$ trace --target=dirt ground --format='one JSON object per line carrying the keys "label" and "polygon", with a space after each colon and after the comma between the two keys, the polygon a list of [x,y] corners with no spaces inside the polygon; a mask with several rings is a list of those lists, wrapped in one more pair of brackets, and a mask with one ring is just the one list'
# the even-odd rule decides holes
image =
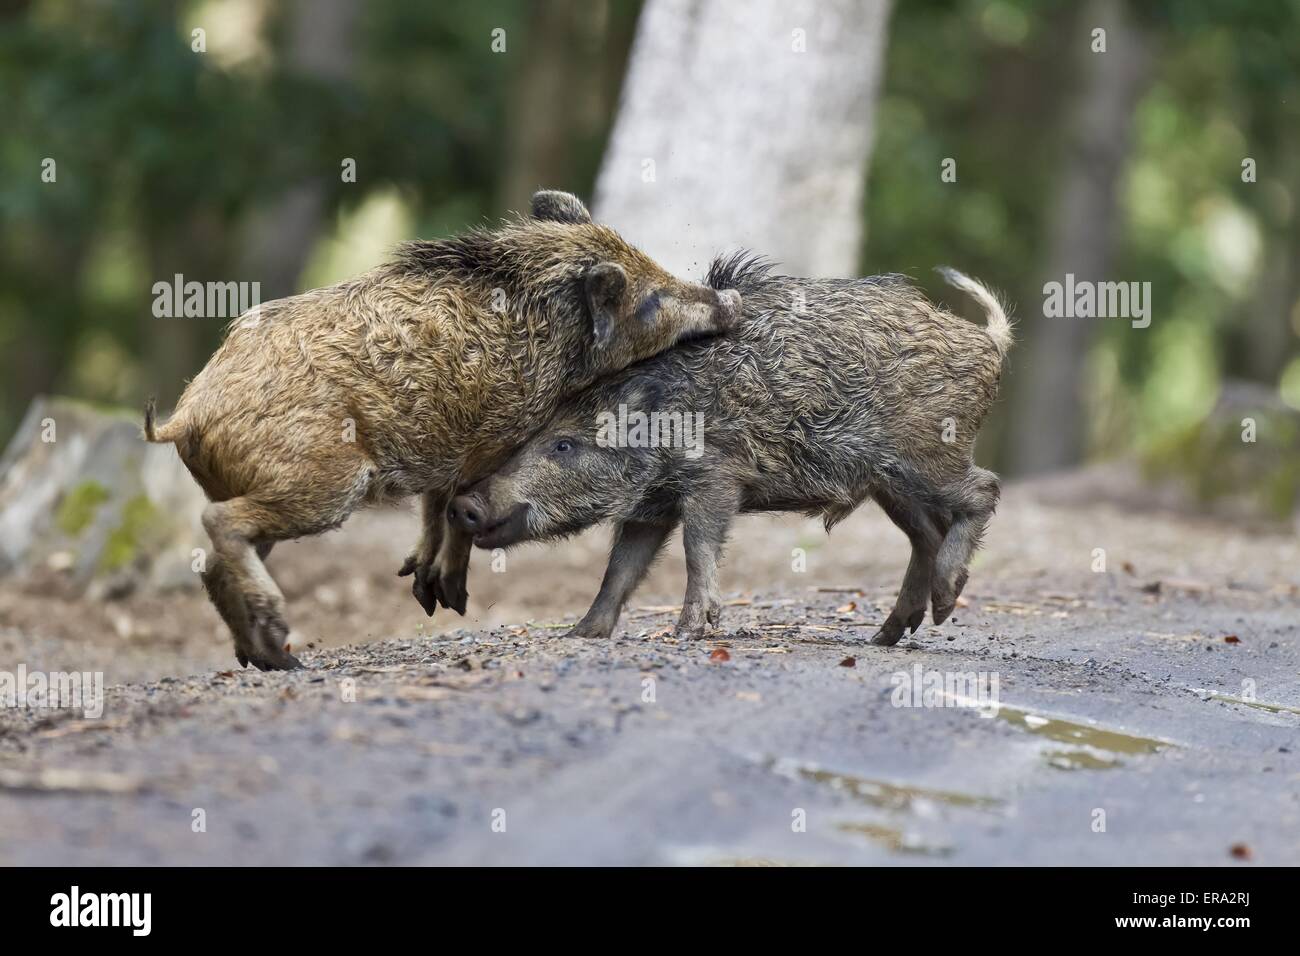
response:
{"label": "dirt ground", "polygon": [[[1174,495],[1152,496],[1125,469],[1109,468],[1008,488],[954,619],[885,650],[865,643],[891,605],[908,556],[904,536],[867,507],[826,536],[814,521],[753,516],[738,523],[724,569],[728,618],[712,640],[680,645],[670,635],[684,580],[679,544],[671,545],[609,643],[564,638],[598,587],[608,532],[599,531],[557,547],[512,551],[496,572],[487,553],[473,557],[469,615],[425,618],[396,572],[417,529],[406,512],[369,512],[326,538],[281,545],[268,562],[286,594],[303,670],[284,675],[239,670],[219,620],[198,591],[97,603],[61,598],[55,580],[0,583],[0,671],[102,671],[109,688],[104,716],[0,707],[0,864],[516,863],[787,864],[893,863],[1300,864],[1300,551],[1295,528],[1193,516]],[[996,677],[997,708],[970,706],[966,674],[985,688]],[[927,699],[904,691],[946,679],[946,693]]]}

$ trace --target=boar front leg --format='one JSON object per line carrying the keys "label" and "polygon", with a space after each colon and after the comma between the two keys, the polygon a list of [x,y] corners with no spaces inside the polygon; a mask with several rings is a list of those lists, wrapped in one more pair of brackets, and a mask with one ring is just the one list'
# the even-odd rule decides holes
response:
{"label": "boar front leg", "polygon": [[416,550],[406,560],[398,575],[403,576],[414,575],[411,591],[428,616],[432,617],[438,605],[436,585],[437,577],[435,562],[447,530],[445,511],[449,497],[444,491],[426,491],[421,498],[422,535]]}
{"label": "boar front leg", "polygon": [[673,529],[675,522],[653,523],[628,521],[617,525],[609,562],[597,597],[585,616],[564,636],[583,638],[606,638],[611,635],[627,600],[641,581]]}
{"label": "boar front leg", "polygon": [[472,536],[459,528],[447,523],[432,573],[432,582],[436,599],[445,607],[456,611],[463,616],[467,606],[467,575],[473,540]]}
{"label": "boar front leg", "polygon": [[737,489],[724,485],[689,495],[682,505],[683,535],[687,569],[687,587],[682,610],[675,634],[680,639],[695,639],[703,636],[707,629],[719,625],[722,604],[718,578],[718,567],[731,520],[738,509],[739,495]]}

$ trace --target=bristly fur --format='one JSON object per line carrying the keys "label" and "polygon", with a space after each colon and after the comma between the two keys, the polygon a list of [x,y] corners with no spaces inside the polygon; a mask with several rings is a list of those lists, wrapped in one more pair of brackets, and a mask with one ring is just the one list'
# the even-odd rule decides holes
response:
{"label": "bristly fur", "polygon": [[743,293],[745,287],[754,285],[764,280],[775,267],[776,263],[768,258],[744,249],[727,254],[719,255],[712,261],[703,284],[717,290],[734,289]]}
{"label": "bristly fur", "polygon": [[[152,442],[174,442],[183,462],[211,500],[202,520],[214,544],[203,579],[210,596],[231,629],[240,661],[274,669],[295,664],[285,645],[284,600],[257,556],[263,545],[337,528],[356,507],[410,494],[424,495],[424,538],[408,561],[422,606],[432,615],[435,600],[464,614],[468,537],[443,533],[446,502],[458,487],[489,472],[550,415],[564,396],[695,335],[721,333],[739,316],[738,302],[700,285],[678,280],[607,227],[592,222],[580,199],[548,192],[539,205],[549,218],[515,218],[450,239],[403,244],[390,262],[353,279],[270,303],[232,323],[221,346],[186,388],[169,420],[159,424],[152,402],[145,411],[145,435]],[[653,302],[655,321],[642,321],[637,310]]]}
{"label": "bristly fur", "polygon": [[[557,415],[497,472],[467,493],[485,526],[526,506],[528,537],[542,539],[607,520],[619,524],[605,586],[575,632],[586,637],[607,637],[649,557],[679,523],[690,568],[678,634],[693,638],[722,613],[715,567],[735,513],[772,511],[821,515],[828,530],[868,499],[874,499],[911,540],[913,555],[896,606],[873,641],[890,646],[919,626],[930,603],[935,624],[950,616],[968,576],[968,563],[1001,492],[997,476],[974,464],[974,445],[985,414],[995,400],[1010,336],[1003,309],[980,283],[949,270],[945,276],[982,306],[987,326],[965,321],[933,303],[903,275],[882,275],[857,279],[809,279],[770,274],[771,264],[745,251],[715,259],[705,281],[735,287],[743,299],[742,320],[724,335],[682,345],[605,379],[560,405]],[[608,442],[603,423],[614,409],[646,412],[663,422],[699,422],[701,442],[688,454],[682,441]],[[561,440],[571,447],[560,468],[553,452]]]}
{"label": "bristly fur", "polygon": [[472,276],[481,270],[495,266],[497,249],[491,232],[486,227],[475,227],[463,233],[452,237],[435,240],[411,240],[400,243],[394,251],[392,261],[395,266],[412,273],[429,273],[438,274],[450,271],[466,276]]}

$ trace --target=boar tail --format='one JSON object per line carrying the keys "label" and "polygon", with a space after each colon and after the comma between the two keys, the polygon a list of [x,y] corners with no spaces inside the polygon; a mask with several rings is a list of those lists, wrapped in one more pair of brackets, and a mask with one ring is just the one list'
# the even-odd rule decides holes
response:
{"label": "boar tail", "polygon": [[174,416],[166,423],[160,426],[156,426],[156,401],[152,397],[147,400],[144,411],[144,436],[147,441],[154,443],[176,442],[188,436],[188,428],[178,416]]}
{"label": "boar tail", "polygon": [[935,270],[951,285],[974,299],[986,315],[986,331],[993,343],[1000,358],[1005,357],[1013,342],[1012,326],[1001,303],[995,295],[979,282],[950,267],[941,266]]}

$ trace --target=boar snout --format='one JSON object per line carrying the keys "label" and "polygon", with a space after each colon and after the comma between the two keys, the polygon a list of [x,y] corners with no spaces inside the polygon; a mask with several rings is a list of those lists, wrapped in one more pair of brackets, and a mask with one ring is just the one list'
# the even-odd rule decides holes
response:
{"label": "boar snout", "polygon": [[733,289],[717,290],[704,286],[686,284],[678,290],[681,303],[693,313],[695,334],[712,334],[726,332],[739,322],[742,312],[742,301],[740,293]]}
{"label": "boar snout", "polygon": [[476,494],[463,494],[453,498],[448,508],[448,517],[453,524],[467,533],[476,534],[484,527],[486,512],[485,503]]}
{"label": "boar snout", "polygon": [[733,289],[729,289],[717,292],[720,317],[720,324],[724,330],[734,326],[740,319],[742,312],[742,300],[739,292]]}
{"label": "boar snout", "polygon": [[478,492],[471,492],[454,497],[448,506],[447,515],[451,523],[473,537],[474,545],[487,549],[510,545],[523,539],[526,534],[528,503],[518,503],[501,514],[494,513],[485,499]]}

